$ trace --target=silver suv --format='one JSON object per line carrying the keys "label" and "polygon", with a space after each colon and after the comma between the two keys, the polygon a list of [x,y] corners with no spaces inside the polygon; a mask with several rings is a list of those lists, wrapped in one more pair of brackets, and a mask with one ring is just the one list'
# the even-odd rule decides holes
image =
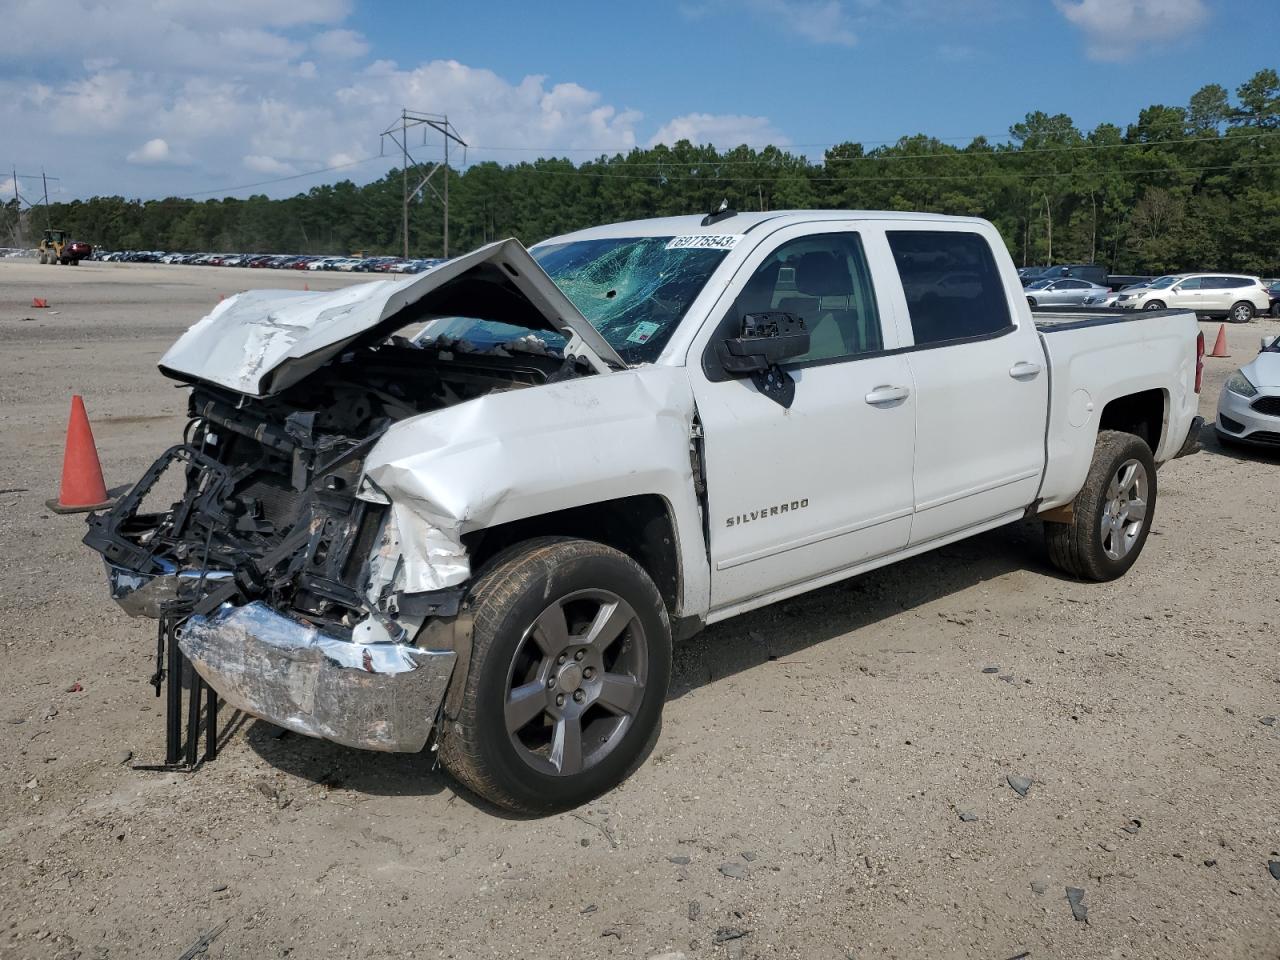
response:
{"label": "silver suv", "polygon": [[1115,308],[1154,310],[1169,308],[1193,310],[1199,316],[1225,317],[1232,322],[1243,323],[1250,321],[1256,313],[1267,313],[1271,304],[1270,296],[1258,277],[1236,274],[1212,273],[1189,273],[1159,277],[1144,288],[1123,293],[1116,297]]}

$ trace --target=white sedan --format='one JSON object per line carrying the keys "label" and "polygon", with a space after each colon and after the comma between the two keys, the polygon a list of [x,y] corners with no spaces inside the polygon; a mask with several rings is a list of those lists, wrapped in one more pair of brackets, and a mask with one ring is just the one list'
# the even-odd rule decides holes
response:
{"label": "white sedan", "polygon": [[1280,335],[1269,339],[1264,338],[1261,352],[1255,359],[1232,374],[1224,384],[1220,397],[1215,427],[1219,438],[1228,443],[1239,442],[1269,446],[1280,449]]}

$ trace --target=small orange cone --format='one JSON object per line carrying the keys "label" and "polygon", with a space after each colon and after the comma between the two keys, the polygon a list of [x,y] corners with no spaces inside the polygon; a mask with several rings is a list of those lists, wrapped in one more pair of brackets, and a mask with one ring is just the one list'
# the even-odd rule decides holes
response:
{"label": "small orange cone", "polygon": [[46,506],[55,512],[64,514],[104,509],[113,505],[107,493],[99,459],[82,397],[73,395],[66,440],[60,491],[57,500],[46,500]]}
{"label": "small orange cone", "polygon": [[48,308],[49,305],[47,299],[33,297],[32,304],[32,308]]}
{"label": "small orange cone", "polygon": [[309,283],[304,281],[304,289],[305,291],[309,291]]}
{"label": "small orange cone", "polygon": [[1208,355],[1209,357],[1220,358],[1225,358],[1230,356],[1227,350],[1225,324],[1221,324],[1213,349]]}

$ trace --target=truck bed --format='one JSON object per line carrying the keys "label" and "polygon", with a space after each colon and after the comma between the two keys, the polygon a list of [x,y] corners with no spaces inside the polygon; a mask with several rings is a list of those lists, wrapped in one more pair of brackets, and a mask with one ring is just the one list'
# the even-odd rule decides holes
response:
{"label": "truck bed", "polygon": [[1058,506],[1071,501],[1083,483],[1091,461],[1093,433],[1098,429],[1098,420],[1112,398],[1149,394],[1163,397],[1167,426],[1153,453],[1158,464],[1174,457],[1181,447],[1199,403],[1195,390],[1197,323],[1193,312],[1185,310],[1133,311],[1110,309],[1059,308],[1032,314],[1051,371],[1045,476],[1040,493],[1042,507]]}
{"label": "truck bed", "polygon": [[1032,310],[1033,319],[1038,330],[1043,333],[1050,333],[1140,320],[1151,320],[1169,317],[1187,311],[1171,309],[1155,311],[1129,310],[1065,307],[1042,310]]}

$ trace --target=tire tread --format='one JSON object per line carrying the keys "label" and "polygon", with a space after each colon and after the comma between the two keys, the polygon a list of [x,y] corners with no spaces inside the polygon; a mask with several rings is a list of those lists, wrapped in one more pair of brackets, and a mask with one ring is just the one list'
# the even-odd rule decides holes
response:
{"label": "tire tread", "polygon": [[439,759],[449,772],[472,792],[498,805],[524,813],[546,812],[543,807],[533,805],[507,790],[487,764],[478,734],[479,724],[481,663],[495,642],[506,613],[532,581],[558,567],[578,559],[607,556],[624,560],[648,583],[662,610],[662,621],[667,624],[667,615],[659,593],[642,567],[626,554],[598,542],[553,536],[529,539],[496,555],[477,578],[471,593],[473,616],[471,660],[457,717],[443,720],[439,738]]}
{"label": "tire tread", "polygon": [[[1092,547],[1095,534],[1093,519],[1106,490],[1117,461],[1129,455],[1135,443],[1140,444],[1150,459],[1150,452],[1142,438],[1126,432],[1102,429],[1098,434],[1092,462],[1084,484],[1074,502],[1074,516],[1070,523],[1045,522],[1045,539],[1050,562],[1056,567],[1076,579],[1100,582],[1114,579],[1117,574],[1098,563]],[[1154,514],[1156,485],[1154,469],[1149,471],[1152,494],[1148,508],[1148,530]],[[1143,544],[1139,544],[1130,564],[1137,558]]]}

